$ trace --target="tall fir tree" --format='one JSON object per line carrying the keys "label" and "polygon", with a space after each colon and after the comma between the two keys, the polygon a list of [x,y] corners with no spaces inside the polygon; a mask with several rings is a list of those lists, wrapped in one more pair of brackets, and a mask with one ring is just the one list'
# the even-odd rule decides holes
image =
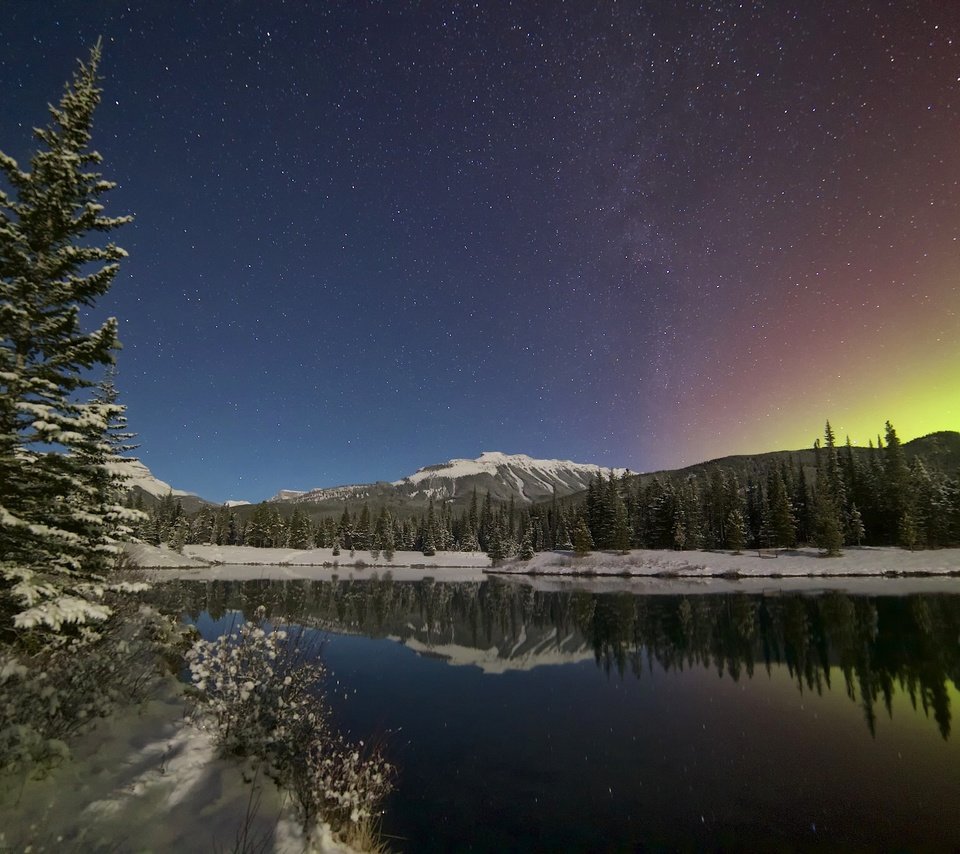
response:
{"label": "tall fir tree", "polygon": [[[885,425],[885,444],[883,450],[883,477],[882,502],[884,509],[884,518],[888,541],[893,542],[904,539],[901,535],[901,522],[905,514],[910,510],[908,493],[909,485],[909,471],[901,443],[891,422],[887,421]],[[911,518],[909,527],[916,528],[916,520]]]}
{"label": "tall fir tree", "polygon": [[99,600],[103,577],[115,560],[110,514],[102,500],[111,483],[103,457],[109,451],[103,437],[110,429],[111,407],[89,399],[93,370],[112,363],[117,344],[117,321],[112,317],[91,333],[82,330],[81,309],[92,307],[109,289],[125,252],[111,242],[98,246],[88,237],[111,231],[131,218],[105,216],[101,197],[114,186],[95,170],[102,157],[90,147],[93,116],[100,99],[97,71],[101,56],[99,41],[85,64],[81,62],[57,107],[50,106],[51,124],[34,132],[41,146],[31,157],[29,171],[22,170],[13,158],[0,151],[0,172],[7,189],[0,188],[0,632],[37,625],[58,631],[64,624],[103,620],[110,612]]}
{"label": "tall fir tree", "polygon": [[781,473],[778,469],[774,469],[769,480],[769,502],[771,545],[781,548],[793,548],[796,544],[796,536],[795,521],[786,486]]}
{"label": "tall fir tree", "polygon": [[847,529],[847,492],[839,457],[839,452],[836,442],[835,435],[828,419],[825,424],[823,460],[823,482],[817,485],[818,492],[826,492],[834,508],[837,518],[837,523],[842,533]]}

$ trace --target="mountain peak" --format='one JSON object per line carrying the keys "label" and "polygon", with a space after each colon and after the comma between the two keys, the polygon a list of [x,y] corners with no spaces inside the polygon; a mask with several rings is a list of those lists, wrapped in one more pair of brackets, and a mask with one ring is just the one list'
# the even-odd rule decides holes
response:
{"label": "mountain peak", "polygon": [[507,494],[511,492],[522,501],[540,500],[556,493],[561,496],[582,490],[598,472],[621,474],[625,469],[609,469],[593,464],[578,463],[567,460],[537,459],[524,454],[508,454],[498,451],[485,451],[476,459],[452,459],[446,463],[423,467],[414,474],[393,483],[397,487],[418,487],[438,497],[452,497],[463,492],[465,487]]}
{"label": "mountain peak", "polygon": [[443,463],[425,466],[408,476],[391,483],[360,484],[318,489],[305,493],[283,490],[270,500],[316,503],[333,503],[386,500],[394,504],[425,503],[430,500],[467,502],[474,491],[500,501],[514,500],[525,503],[549,499],[553,496],[564,497],[584,490],[598,473],[619,475],[626,471],[564,460],[537,459],[525,454],[510,454],[496,450],[483,452],[475,459],[455,458]]}

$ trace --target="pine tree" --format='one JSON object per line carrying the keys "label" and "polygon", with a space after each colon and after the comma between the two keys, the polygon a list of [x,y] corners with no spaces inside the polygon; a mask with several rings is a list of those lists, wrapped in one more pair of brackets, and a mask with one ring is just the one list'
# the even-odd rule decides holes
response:
{"label": "pine tree", "polygon": [[170,538],[170,547],[176,552],[181,553],[186,543],[189,525],[184,517],[180,517],[175,524],[172,530]]}
{"label": "pine tree", "polygon": [[912,551],[917,546],[919,539],[919,532],[916,520],[912,512],[908,508],[901,517],[898,528],[898,538],[901,546]]}
{"label": "pine tree", "polygon": [[384,508],[381,514],[382,525],[377,523],[380,528],[379,540],[379,544],[385,558],[388,562],[393,560],[396,547],[396,541],[393,521],[389,512]]}
{"label": "pine tree", "polygon": [[351,550],[353,549],[353,521],[348,507],[345,507],[341,516],[338,526],[337,533],[337,537],[341,545]]}
{"label": "pine tree", "polygon": [[209,507],[203,507],[191,521],[188,527],[186,538],[187,544],[204,544],[213,542],[213,535],[214,521]]}
{"label": "pine tree", "polygon": [[826,485],[836,505],[842,506],[845,493],[845,486],[842,475],[835,435],[828,419],[825,424],[824,437],[824,449],[823,468]]}
{"label": "pine tree", "polygon": [[[839,459],[839,453],[833,431],[829,421],[825,425],[825,435],[823,469],[823,481],[819,481],[817,485],[818,492],[825,492],[836,513],[838,526],[842,537],[845,529],[848,509],[847,492]],[[824,512],[822,506],[819,511]]]}
{"label": "pine tree", "polygon": [[478,523],[477,533],[477,537],[479,545],[482,550],[486,551],[488,546],[488,539],[491,525],[493,520],[491,495],[487,491],[484,496]]}
{"label": "pine tree", "polygon": [[573,546],[576,556],[581,557],[589,554],[594,545],[586,519],[580,516],[575,528],[573,538]]}
{"label": "pine tree", "polygon": [[770,520],[770,526],[772,538],[772,545],[779,548],[793,548],[796,544],[795,522],[785,483],[779,470],[775,470],[771,473],[769,494]]}
{"label": "pine tree", "polygon": [[859,547],[864,538],[866,533],[861,513],[858,509],[856,504],[852,504],[850,513],[849,522],[850,540]]}
{"label": "pine tree", "polygon": [[436,548],[433,529],[432,525],[426,525],[424,531],[422,542],[422,553],[426,556],[432,556],[436,554]]}
{"label": "pine tree", "polygon": [[794,510],[797,527],[797,539],[804,544],[810,541],[812,528],[809,492],[804,468],[801,466],[795,481],[791,504]]}
{"label": "pine tree", "polygon": [[498,565],[507,555],[506,542],[506,535],[502,521],[498,517],[492,524],[490,528],[489,540],[487,554],[494,566]]}
{"label": "pine tree", "polygon": [[692,475],[682,487],[679,494],[683,512],[683,520],[685,535],[685,549],[697,549],[701,547],[702,543],[703,518],[701,493],[698,479]]}
{"label": "pine tree", "polygon": [[731,510],[728,516],[726,525],[727,539],[727,547],[737,554],[741,553],[746,543],[746,532],[745,523],[742,511],[738,508]]}
{"label": "pine tree", "polygon": [[467,515],[467,521],[468,535],[472,534],[475,540],[479,524],[478,501],[476,487],[472,490],[471,498]]}
{"label": "pine tree", "polygon": [[100,197],[114,185],[95,171],[101,155],[89,148],[93,115],[100,99],[97,72],[101,54],[99,41],[67,86],[58,107],[50,107],[51,124],[34,132],[41,146],[31,157],[30,171],[22,171],[14,159],[0,151],[0,172],[12,196],[0,188],[0,630],[39,625],[58,631],[65,623],[100,621],[110,613],[99,601],[102,579],[115,560],[110,514],[101,499],[112,489],[109,473],[104,473],[104,436],[110,428],[109,406],[83,398],[94,383],[89,372],[112,363],[117,344],[117,319],[109,319],[89,334],[81,329],[80,308],[93,306],[108,290],[126,253],[114,244],[92,245],[87,236],[114,230],[130,217],[105,217]]}
{"label": "pine tree", "polygon": [[525,561],[531,560],[535,554],[532,541],[531,529],[529,527],[524,533],[519,547],[518,554],[518,559]]}
{"label": "pine tree", "polygon": [[918,530],[917,543],[929,548],[945,545],[948,537],[948,508],[945,490],[939,480],[929,473],[921,458],[917,457],[911,465],[909,482],[910,498],[909,506]]}
{"label": "pine tree", "polygon": [[308,549],[311,545],[310,529],[309,520],[304,512],[299,507],[295,507],[288,524],[287,547],[294,549]]}
{"label": "pine tree", "polygon": [[683,509],[679,508],[674,518],[674,523],[672,533],[672,540],[673,548],[677,550],[684,550],[687,540],[687,531]]}
{"label": "pine tree", "polygon": [[[902,517],[909,511],[909,470],[904,455],[901,443],[892,424],[888,420],[885,425],[885,447],[883,451],[883,472],[884,482],[882,502],[885,510],[885,519],[889,541],[903,538],[899,535]],[[914,527],[917,521],[913,519]]]}
{"label": "pine tree", "polygon": [[603,480],[602,476],[598,472],[597,489],[597,505],[595,513],[595,524],[590,527],[596,546],[601,549],[616,549],[617,522],[618,514],[623,511],[625,524],[625,507],[620,493],[618,480],[611,471],[607,480]]}
{"label": "pine tree", "polygon": [[106,425],[102,435],[90,435],[86,443],[77,446],[75,453],[91,477],[94,488],[86,505],[80,508],[85,512],[92,512],[102,517],[104,524],[99,540],[101,550],[116,554],[122,549],[121,543],[135,538],[135,531],[147,516],[142,509],[142,497],[138,495],[139,507],[136,500],[131,507],[124,502],[128,477],[125,466],[130,458],[126,455],[138,447],[132,441],[136,436],[127,429],[126,407],[118,403],[118,393],[114,383],[115,373],[113,366],[108,366],[103,379],[97,384],[92,396],[91,409],[99,411],[99,416]]}
{"label": "pine tree", "polygon": [[814,511],[815,539],[818,546],[825,551],[827,556],[840,556],[843,542],[843,535],[836,507],[831,497],[827,491],[818,491],[816,498]]}
{"label": "pine tree", "polygon": [[631,531],[626,507],[623,501],[619,501],[616,505],[615,512],[613,538],[612,547],[622,554],[626,554],[630,551]]}
{"label": "pine tree", "polygon": [[271,518],[269,509],[265,504],[260,504],[256,508],[246,527],[245,534],[245,545],[258,548],[266,547],[269,543]]}
{"label": "pine tree", "polygon": [[228,545],[233,544],[231,541],[231,524],[233,520],[233,515],[227,507],[221,507],[217,511],[214,523],[213,542],[217,545]]}
{"label": "pine tree", "polygon": [[719,468],[715,467],[710,470],[707,480],[707,485],[704,497],[704,514],[703,547],[709,550],[722,545],[726,540],[725,526],[729,511],[725,505],[724,472]]}
{"label": "pine tree", "polygon": [[368,504],[364,503],[354,528],[353,537],[351,547],[358,550],[369,550],[371,542],[371,516]]}

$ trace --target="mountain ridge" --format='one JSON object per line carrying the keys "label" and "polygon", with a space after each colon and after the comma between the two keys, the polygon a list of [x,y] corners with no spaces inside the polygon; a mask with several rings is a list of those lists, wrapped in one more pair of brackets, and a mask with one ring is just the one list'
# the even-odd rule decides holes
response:
{"label": "mountain ridge", "polygon": [[392,497],[401,503],[419,500],[453,501],[472,495],[473,491],[490,494],[493,500],[513,499],[528,504],[556,496],[563,497],[583,490],[598,473],[619,475],[628,470],[566,460],[537,459],[524,454],[507,454],[497,451],[485,451],[477,459],[455,458],[443,463],[424,466],[412,474],[395,481],[325,487],[306,491],[280,490],[269,502],[276,503],[319,504],[332,501],[351,501]]}
{"label": "mountain ridge", "polygon": [[[607,477],[612,472],[617,476],[627,472],[644,480],[660,477],[681,477],[720,468],[733,470],[743,479],[751,475],[760,476],[771,461],[790,459],[806,469],[814,469],[814,452],[812,448],[724,456],[673,469],[634,473],[626,469],[555,459],[537,459],[524,454],[508,454],[497,451],[484,451],[477,459],[453,458],[446,462],[423,466],[412,474],[398,480],[359,484],[346,484],[309,490],[280,490],[263,504],[306,505],[312,513],[339,512],[345,505],[367,501],[397,510],[425,508],[430,500],[466,507],[475,489],[479,497],[488,493],[493,501],[507,502],[511,499],[526,505],[553,498],[555,485],[557,497],[576,499],[600,471]],[[926,465],[951,474],[960,469],[960,431],[938,431],[904,442],[903,447],[907,462],[919,456]],[[193,512],[203,506],[220,506],[191,493],[177,489],[160,480],[139,460],[124,461],[129,491],[143,495],[145,503],[152,504],[168,493],[180,500],[187,512]],[[256,503],[232,501],[223,505],[238,509],[257,507]],[[853,446],[854,455],[866,454],[870,450],[862,446]]]}

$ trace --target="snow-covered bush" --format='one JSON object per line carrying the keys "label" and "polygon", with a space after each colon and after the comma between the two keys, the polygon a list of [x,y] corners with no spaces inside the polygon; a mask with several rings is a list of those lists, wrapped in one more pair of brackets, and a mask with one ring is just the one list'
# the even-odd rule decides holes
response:
{"label": "snow-covered bush", "polygon": [[200,726],[213,726],[222,750],[229,754],[258,756],[268,760],[281,775],[292,761],[291,751],[302,736],[326,731],[326,712],[315,691],[326,673],[321,663],[308,657],[309,649],[300,633],[291,636],[283,629],[269,630],[247,621],[236,630],[211,641],[197,640],[186,655],[192,681],[201,702],[194,710],[194,718]]}
{"label": "snow-covered bush", "polygon": [[319,816],[336,827],[364,824],[377,818],[379,804],[392,789],[393,769],[377,751],[366,751],[362,741],[355,746],[347,742],[340,735],[329,739],[323,744],[314,743],[308,747],[295,767],[294,791],[306,823],[311,826]]}
{"label": "snow-covered bush", "polygon": [[258,614],[259,622],[247,622],[213,641],[197,640],[186,655],[198,702],[191,716],[199,726],[212,726],[222,750],[227,754],[258,757],[268,763],[268,772],[281,784],[292,790],[300,809],[305,831],[310,834],[320,821],[327,821],[349,838],[377,817],[377,806],[392,788],[393,767],[386,763],[378,751],[365,751],[362,742],[354,747],[335,731],[321,689],[326,671],[319,659],[320,648],[299,629],[295,631],[265,626],[262,608]]}

